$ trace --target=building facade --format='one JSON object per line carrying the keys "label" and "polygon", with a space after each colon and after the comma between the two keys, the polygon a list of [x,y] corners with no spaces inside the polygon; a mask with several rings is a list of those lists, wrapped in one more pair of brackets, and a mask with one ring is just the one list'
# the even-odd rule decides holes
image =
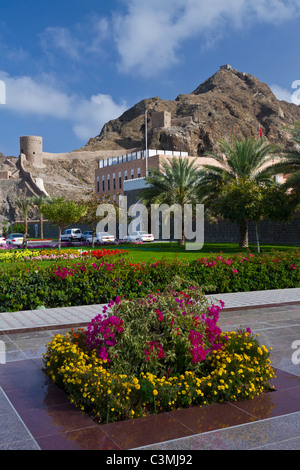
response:
{"label": "building facade", "polygon": [[139,151],[110,158],[103,159],[99,161],[99,167],[95,172],[95,189],[97,194],[105,196],[112,196],[116,199],[117,195],[123,195],[131,190],[142,189],[144,178],[151,172],[151,168],[160,168],[163,162],[171,158],[180,156],[193,159],[193,157],[189,157],[186,152],[177,152],[148,149],[150,150]]}

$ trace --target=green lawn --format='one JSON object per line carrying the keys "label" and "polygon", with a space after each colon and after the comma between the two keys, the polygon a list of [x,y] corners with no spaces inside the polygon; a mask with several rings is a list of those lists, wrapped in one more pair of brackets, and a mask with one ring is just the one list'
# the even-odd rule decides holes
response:
{"label": "green lawn", "polygon": [[[177,242],[158,242],[154,243],[146,243],[139,245],[130,246],[126,245],[116,245],[104,246],[104,248],[125,250],[129,253],[124,256],[134,262],[141,262],[156,261],[163,258],[168,259],[172,259],[176,258],[180,259],[193,260],[201,257],[206,257],[210,255],[217,255],[222,253],[225,255],[230,256],[242,253],[246,254],[250,253],[257,254],[256,245],[250,244],[248,249],[241,249],[238,244],[228,243],[205,243],[202,249],[197,251],[189,251],[184,248],[186,247],[179,246]],[[287,251],[299,248],[299,246],[287,245],[261,245],[261,254],[273,251]],[[43,261],[36,261],[42,268],[50,265],[54,262],[51,260],[45,260]],[[75,246],[69,248],[78,249],[91,250],[91,247],[79,247]],[[0,266],[3,267],[12,264],[9,261],[5,262],[0,262]],[[99,249],[103,248],[102,246],[97,246],[93,249]],[[18,264],[18,261],[13,261],[14,265]],[[47,251],[52,251],[52,249],[48,247]],[[39,252],[39,249],[33,250]],[[20,263],[24,263],[24,261],[19,261]]]}
{"label": "green lawn", "polygon": [[[119,249],[125,249],[129,252],[128,256],[135,262],[156,260],[164,258],[170,259],[179,258],[183,258],[188,260],[192,260],[201,257],[205,257],[210,255],[223,253],[227,255],[235,255],[239,253],[251,253],[256,254],[257,252],[256,245],[252,244],[246,249],[241,249],[238,244],[228,243],[205,243],[202,249],[198,251],[189,251],[185,250],[185,247],[181,247],[175,242],[171,243],[167,242],[165,243],[152,243],[134,246],[135,247],[122,246],[118,246]],[[262,254],[273,251],[286,251],[300,248],[292,245],[261,245],[260,249]]]}

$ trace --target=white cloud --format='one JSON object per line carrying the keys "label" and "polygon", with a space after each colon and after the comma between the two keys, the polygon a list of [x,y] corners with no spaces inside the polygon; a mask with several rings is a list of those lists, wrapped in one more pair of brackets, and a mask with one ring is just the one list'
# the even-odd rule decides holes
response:
{"label": "white cloud", "polygon": [[101,127],[110,120],[119,117],[128,107],[123,103],[119,105],[114,102],[111,96],[103,94],[98,94],[93,96],[88,100],[83,100],[76,102],[76,106],[74,106],[74,115],[73,117],[76,122],[73,128],[75,133],[80,139],[85,140],[98,134],[101,129],[99,127],[99,119],[101,122]]}
{"label": "white cloud", "polygon": [[124,102],[120,104],[115,103],[111,96],[100,93],[89,98],[83,98],[77,95],[70,95],[60,90],[45,76],[40,77],[35,79],[27,76],[13,77],[4,72],[0,72],[0,79],[6,84],[6,106],[1,108],[2,111],[9,110],[17,114],[40,116],[59,119],[63,121],[69,122],[76,136],[82,140],[85,140],[98,134],[105,123],[110,120],[118,117],[128,108]]}
{"label": "white cloud", "polygon": [[146,76],[155,75],[173,64],[178,63],[181,44],[188,39],[203,40],[214,44],[215,36],[220,37],[220,33],[228,28],[240,28],[251,25],[255,22],[277,24],[300,15],[300,0],[187,0],[128,0],[127,5],[127,14],[115,13],[113,24],[114,39],[120,58],[119,69],[126,73],[131,72],[140,73]]}
{"label": "white cloud", "polygon": [[78,60],[80,56],[80,50],[82,45],[80,41],[75,37],[74,37],[69,29],[64,27],[47,27],[40,36],[41,40],[41,44],[45,51],[49,52],[55,49],[59,51],[73,59]]}
{"label": "white cloud", "polygon": [[108,37],[110,29],[108,19],[102,17],[94,16],[86,19],[79,23],[74,25],[72,29],[65,27],[50,26],[40,33],[39,37],[42,48],[46,54],[55,56],[59,52],[64,56],[76,61],[82,60],[88,54],[100,54],[103,50],[103,42]]}
{"label": "white cloud", "polygon": [[289,90],[274,84],[275,85],[270,86],[271,89],[275,96],[278,100],[283,100],[288,102],[292,102],[292,92]]}

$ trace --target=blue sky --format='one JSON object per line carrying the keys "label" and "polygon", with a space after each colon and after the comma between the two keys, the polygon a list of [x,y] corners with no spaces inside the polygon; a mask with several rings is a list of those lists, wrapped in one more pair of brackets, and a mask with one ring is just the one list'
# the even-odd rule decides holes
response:
{"label": "blue sky", "polygon": [[294,87],[300,85],[300,63],[299,59],[300,29],[300,0],[88,0],[54,0],[50,2],[27,0],[0,0],[0,79],[6,90],[5,102],[0,88],[0,151],[6,155],[18,155],[20,135],[42,135],[44,142],[44,152],[66,152],[83,147],[90,137],[98,135],[106,121],[116,118],[142,99],[157,96],[163,99],[175,99],[180,93],[189,93],[226,63],[241,71],[254,75],[270,86],[278,98],[294,102],[297,91]]}

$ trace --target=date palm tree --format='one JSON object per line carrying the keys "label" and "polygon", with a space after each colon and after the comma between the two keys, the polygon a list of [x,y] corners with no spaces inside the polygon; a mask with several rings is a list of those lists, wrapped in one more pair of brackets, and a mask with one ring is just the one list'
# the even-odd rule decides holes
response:
{"label": "date palm tree", "polygon": [[[280,152],[279,146],[269,143],[263,138],[246,138],[240,141],[235,138],[232,145],[228,142],[224,140],[219,141],[219,153],[206,154],[206,156],[213,158],[217,164],[204,164],[200,170],[199,191],[200,197],[204,198],[204,203],[209,206],[214,204],[220,193],[220,187],[226,183],[253,180],[256,184],[267,185],[273,184],[274,180],[274,174],[271,170],[272,162],[275,156],[279,156]],[[239,242],[240,247],[248,247],[248,219],[244,218],[239,224],[240,239]]]}
{"label": "date palm tree", "polygon": [[[180,157],[175,157],[162,163],[161,169],[154,168],[150,168],[151,174],[144,179],[149,186],[142,190],[140,196],[145,205],[155,204],[179,205],[183,214],[184,204],[195,204],[200,202],[197,193],[198,181],[199,177],[197,168],[194,161],[189,161],[188,159]],[[183,226],[181,228],[182,238],[177,242],[183,246],[185,241]]]}
{"label": "date palm tree", "polygon": [[48,201],[49,202],[50,202],[50,198],[44,195],[39,195],[41,196],[35,196],[31,198],[32,206],[36,208],[39,214],[40,222],[40,238],[43,239],[44,237],[43,231],[44,221],[43,214],[41,210],[41,206]]}
{"label": "date palm tree", "polygon": [[19,198],[16,200],[16,204],[19,209],[24,217],[25,233],[26,235],[28,232],[28,215],[29,211],[32,206],[32,198],[28,197],[26,198]]}

